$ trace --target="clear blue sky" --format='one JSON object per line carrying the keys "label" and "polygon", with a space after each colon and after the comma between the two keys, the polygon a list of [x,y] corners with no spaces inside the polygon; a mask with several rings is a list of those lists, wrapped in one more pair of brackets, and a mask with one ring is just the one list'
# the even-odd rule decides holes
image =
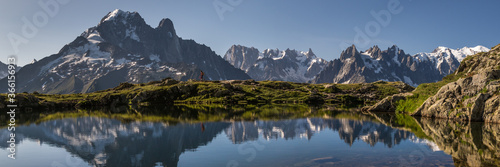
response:
{"label": "clear blue sky", "polygon": [[[49,16],[46,24],[40,23],[41,27],[27,42],[19,45],[19,66],[28,63],[34,58],[39,59],[56,53],[66,44],[72,41],[86,29],[98,24],[101,18],[114,9],[139,12],[149,25],[156,27],[162,18],[171,18],[179,36],[185,39],[193,39],[212,48],[218,55],[223,55],[231,45],[236,44],[255,47],[262,51],[267,48],[275,48],[284,49],[289,48],[306,51],[309,47],[320,57],[329,60],[337,58],[346,45],[356,43],[356,27],[366,34],[365,25],[371,26],[370,31],[380,31],[370,33],[369,43],[359,48],[363,50],[373,45],[378,45],[384,49],[394,44],[411,54],[419,52],[429,52],[438,46],[446,46],[452,48],[481,45],[492,47],[500,43],[499,0],[477,1],[455,0],[430,1],[412,0],[400,0],[399,13],[391,13],[391,20],[383,26],[369,12],[388,11],[389,0],[322,1],[290,0],[194,0],[134,1],[130,0],[114,1],[103,1],[91,0],[85,1],[67,0],[67,4],[61,5],[59,11],[53,17]],[[38,16],[44,11],[38,3],[57,0],[12,0],[0,2],[0,52],[5,58],[0,61],[5,62],[8,55],[16,54],[7,35],[13,33],[22,36],[23,16],[32,21],[34,16]],[[214,2],[227,11],[222,13],[223,19],[219,18]],[[44,17],[38,17],[42,22]],[[381,29],[376,29],[377,24]]]}

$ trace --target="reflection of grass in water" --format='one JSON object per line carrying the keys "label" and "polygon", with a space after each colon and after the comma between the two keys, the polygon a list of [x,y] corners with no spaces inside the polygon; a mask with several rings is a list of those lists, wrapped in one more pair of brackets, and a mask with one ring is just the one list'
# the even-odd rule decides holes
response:
{"label": "reflection of grass in water", "polygon": [[123,113],[113,114],[105,113],[101,111],[91,111],[79,110],[81,111],[69,112],[61,112],[45,115],[46,114],[41,114],[40,119],[36,122],[38,123],[53,120],[68,118],[90,117],[94,117],[107,118],[116,119],[125,122],[139,121],[160,122],[176,123],[179,121],[178,120],[169,116],[149,115],[144,115],[137,113]]}
{"label": "reflection of grass in water", "polygon": [[411,116],[404,114],[396,114],[395,121],[394,119],[394,124],[398,124],[395,126],[401,126],[408,129],[418,137],[430,140],[434,140],[433,139],[425,134],[420,126],[415,119]]}
{"label": "reflection of grass in water", "polygon": [[332,118],[338,119],[342,119],[357,120],[367,120],[373,122],[378,122],[378,121],[369,117],[364,116],[359,114],[351,113],[341,112],[337,112],[335,113],[331,113]]}
{"label": "reflection of grass in water", "polygon": [[87,110],[69,111],[46,114],[37,114],[37,119],[31,122],[41,123],[45,121],[68,118],[89,117],[87,116],[115,119],[125,122],[139,121],[162,122],[172,123],[185,122],[191,123],[202,122],[209,122],[233,120],[270,120],[293,119],[311,117],[318,117],[355,120],[365,120],[372,121],[374,120],[354,112],[348,112],[336,111],[325,108],[312,107],[305,105],[300,105],[281,104],[277,105],[265,105],[261,106],[251,105],[227,107],[222,105],[183,105],[177,106],[173,109],[150,109],[142,108],[138,110],[129,108],[127,111],[112,112],[104,110]]}
{"label": "reflection of grass in water", "polygon": [[229,106],[213,104],[201,105],[189,105],[189,104],[178,105],[200,113],[199,114],[198,120],[205,121],[211,121],[234,120],[254,120],[256,119],[267,120],[286,119],[301,118],[315,114],[322,111],[317,111],[309,106],[302,104],[285,104],[263,105],[254,105],[250,104],[246,105]]}

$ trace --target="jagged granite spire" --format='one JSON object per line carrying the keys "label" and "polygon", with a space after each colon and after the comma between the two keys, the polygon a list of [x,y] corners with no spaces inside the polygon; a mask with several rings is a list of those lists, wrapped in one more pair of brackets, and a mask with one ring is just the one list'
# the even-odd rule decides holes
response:
{"label": "jagged granite spire", "polygon": [[[341,52],[340,58],[333,61],[327,65],[323,71],[312,80],[313,83],[347,83],[374,82],[379,80],[392,81],[402,81],[413,86],[423,83],[427,83],[439,81],[445,76],[453,72],[460,64],[459,60],[466,56],[453,56],[455,55],[474,54],[480,51],[472,51],[469,49],[463,49],[463,51],[453,50],[443,47],[439,47],[431,53],[420,53],[412,56],[407,54],[395,44],[383,51],[376,45],[359,54],[354,45]],[[482,47],[475,47],[479,50]]]}

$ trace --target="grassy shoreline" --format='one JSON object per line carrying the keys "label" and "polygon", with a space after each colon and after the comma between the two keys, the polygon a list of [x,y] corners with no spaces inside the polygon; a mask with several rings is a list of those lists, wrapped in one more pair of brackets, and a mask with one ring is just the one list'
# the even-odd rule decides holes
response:
{"label": "grassy shoreline", "polygon": [[[109,107],[133,105],[143,106],[158,105],[191,104],[214,104],[235,105],[258,104],[296,104],[319,105],[327,104],[336,106],[338,108],[358,108],[373,104],[387,96],[399,93],[412,91],[414,88],[401,82],[382,82],[355,84],[314,84],[273,81],[234,80],[230,81],[178,81],[171,79],[165,79],[161,81],[155,81],[143,84],[137,84],[123,83],[116,87],[91,93],[65,94],[40,94],[36,92],[32,93],[22,93],[16,94],[19,107],[45,111],[52,110],[85,109],[103,107]],[[0,105],[0,109],[5,107],[8,104],[6,94],[0,94],[0,99],[3,103]]]}

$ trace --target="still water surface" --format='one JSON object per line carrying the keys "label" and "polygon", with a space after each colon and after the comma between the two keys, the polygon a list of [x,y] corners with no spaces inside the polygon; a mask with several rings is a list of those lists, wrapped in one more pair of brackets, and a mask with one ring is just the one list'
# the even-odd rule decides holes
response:
{"label": "still water surface", "polygon": [[[80,117],[76,118],[67,118],[20,126],[16,128],[17,160],[7,158],[7,142],[0,142],[0,158],[1,166],[45,166],[49,167],[76,166],[169,166],[281,166],[453,166],[461,159],[453,158],[449,152],[444,152],[440,146],[430,138],[426,139],[417,137],[414,133],[382,124],[378,121],[360,120],[345,118],[310,118],[248,121],[233,121],[171,124],[159,122],[145,122],[139,121],[125,122],[114,119],[98,117]],[[0,141],[8,141],[8,132],[5,128],[0,130]],[[460,164],[467,164],[466,160]]]}

